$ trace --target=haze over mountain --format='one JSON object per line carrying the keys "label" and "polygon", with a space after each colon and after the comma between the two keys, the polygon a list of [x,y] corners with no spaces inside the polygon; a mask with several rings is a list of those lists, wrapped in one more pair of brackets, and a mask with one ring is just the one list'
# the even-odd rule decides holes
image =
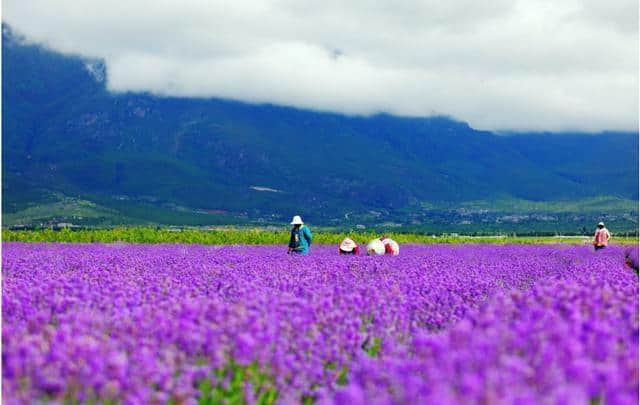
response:
{"label": "haze over mountain", "polygon": [[[219,99],[161,97],[147,93],[111,93],[104,84],[109,72],[103,61],[63,55],[20,39],[5,25],[3,29],[2,79],[3,213],[11,224],[37,222],[53,217],[83,223],[126,222],[187,223],[281,222],[296,213],[320,224],[379,224],[390,222],[414,226],[504,227],[514,222],[503,217],[521,215],[519,222],[540,222],[551,230],[559,220],[572,229],[592,225],[593,218],[611,216],[629,229],[637,220],[638,180],[638,133],[608,132],[595,134],[573,133],[521,133],[508,135],[476,130],[465,123],[445,117],[411,118],[380,114],[367,117],[324,113],[265,104],[247,104]],[[568,225],[569,216],[589,212]]]}
{"label": "haze over mountain", "polygon": [[638,127],[638,0],[609,0],[605,2],[589,0],[495,0],[483,3],[474,0],[334,1],[247,0],[223,1],[163,1],[150,4],[148,0],[107,1],[103,0],[5,0],[2,7],[3,20],[35,43],[41,43],[61,53],[102,59],[109,70],[106,87],[111,91],[149,92],[156,95],[186,97],[212,97],[257,103],[266,103],[338,113],[370,115],[379,112],[420,117],[446,114],[482,130],[597,131],[609,130],[636,131]]}

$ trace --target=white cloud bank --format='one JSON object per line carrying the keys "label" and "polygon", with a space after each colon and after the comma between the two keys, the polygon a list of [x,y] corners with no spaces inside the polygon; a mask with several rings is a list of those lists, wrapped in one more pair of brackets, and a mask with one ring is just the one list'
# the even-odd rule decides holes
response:
{"label": "white cloud bank", "polygon": [[331,0],[322,1],[284,0],[280,1],[110,0],[7,0],[3,2],[3,20],[32,41],[46,44],[55,50],[105,59],[109,88],[114,91],[147,91],[162,95],[227,98],[252,102],[263,102],[351,114],[387,113],[415,116],[445,114],[469,122],[474,128],[496,130],[638,130],[638,0],[450,0],[393,1]]}

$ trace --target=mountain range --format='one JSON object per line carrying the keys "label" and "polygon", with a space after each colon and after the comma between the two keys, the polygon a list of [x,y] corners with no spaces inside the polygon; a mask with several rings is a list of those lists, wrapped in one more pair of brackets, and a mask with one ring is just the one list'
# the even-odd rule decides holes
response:
{"label": "mountain range", "polygon": [[413,118],[388,115],[350,116],[263,104],[258,105],[226,100],[164,97],[146,93],[113,93],[107,90],[108,69],[103,61],[64,55],[27,41],[3,24],[2,65],[2,225],[44,224],[59,221],[81,224],[106,225],[135,223],[194,225],[239,224],[282,224],[296,213],[314,224],[341,227],[402,227],[415,230],[467,230],[534,229],[574,231],[593,226],[595,219],[606,219],[624,229],[637,229],[638,203],[638,133],[499,133],[475,130],[467,124],[445,116]]}

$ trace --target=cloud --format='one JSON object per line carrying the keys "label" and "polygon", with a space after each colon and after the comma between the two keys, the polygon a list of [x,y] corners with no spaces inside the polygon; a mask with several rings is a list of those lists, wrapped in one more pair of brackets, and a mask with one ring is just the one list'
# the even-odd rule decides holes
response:
{"label": "cloud", "polygon": [[498,0],[484,3],[475,0],[382,2],[329,0],[322,2],[292,0],[260,2],[241,0],[230,2],[183,0],[74,1],[70,0],[8,0],[3,3],[3,20],[31,40],[62,52],[103,59],[107,67],[107,84],[111,91],[147,91],[162,95],[226,98],[259,103],[265,102],[349,114],[370,114],[380,112],[412,116],[449,115],[468,122],[474,128],[494,130],[638,130],[638,2],[622,0],[603,2],[596,0]]}

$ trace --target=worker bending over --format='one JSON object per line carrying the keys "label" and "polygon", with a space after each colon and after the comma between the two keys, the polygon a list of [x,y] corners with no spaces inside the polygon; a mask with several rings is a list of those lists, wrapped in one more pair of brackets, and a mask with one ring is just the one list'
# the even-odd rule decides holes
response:
{"label": "worker bending over", "polygon": [[347,237],[340,243],[339,248],[339,254],[349,254],[358,255],[360,250],[359,246],[351,239]]}
{"label": "worker bending over", "polygon": [[391,239],[385,236],[378,238],[371,241],[367,244],[367,254],[370,255],[374,254],[379,255],[389,254],[394,256],[399,254],[399,247],[398,243]]}

